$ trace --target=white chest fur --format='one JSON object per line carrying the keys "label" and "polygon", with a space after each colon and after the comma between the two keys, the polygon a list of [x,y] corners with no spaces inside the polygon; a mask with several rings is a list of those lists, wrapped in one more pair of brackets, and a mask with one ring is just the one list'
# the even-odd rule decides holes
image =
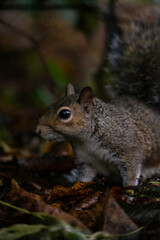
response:
{"label": "white chest fur", "polygon": [[84,166],[80,169],[80,173],[79,180],[87,182],[92,180],[96,174],[99,174],[103,176],[107,176],[113,173],[117,175],[120,175],[119,170],[119,165],[122,160],[117,158],[115,154],[108,149],[103,148],[95,139],[88,139],[84,141],[86,142],[79,142],[77,143],[73,146],[77,165],[79,165]]}

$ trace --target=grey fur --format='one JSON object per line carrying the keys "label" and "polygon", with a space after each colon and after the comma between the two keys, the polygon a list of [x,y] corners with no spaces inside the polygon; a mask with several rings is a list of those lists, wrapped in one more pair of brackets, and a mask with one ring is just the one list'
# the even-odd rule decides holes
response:
{"label": "grey fur", "polygon": [[[97,173],[103,176],[106,176],[114,174],[116,175],[120,173],[123,180],[123,185],[135,185],[138,183],[137,179],[141,175],[148,177],[160,171],[160,138],[160,116],[158,113],[136,99],[128,97],[122,97],[109,103],[103,103],[100,99],[94,98],[92,103],[92,114],[86,116],[83,109],[78,102],[78,95],[71,95],[61,99],[56,103],[51,106],[39,121],[37,128],[40,133],[41,130],[41,136],[47,139],[46,132],[48,132],[48,139],[51,140],[51,134],[54,141],[65,140],[69,140],[73,148],[78,169],[79,174],[78,179],[82,181],[90,181],[95,177]],[[82,118],[79,123],[68,126],[60,128],[51,123],[57,120],[56,111],[62,106],[66,106],[75,109],[79,108],[81,112]],[[56,138],[57,134],[62,136]]]}

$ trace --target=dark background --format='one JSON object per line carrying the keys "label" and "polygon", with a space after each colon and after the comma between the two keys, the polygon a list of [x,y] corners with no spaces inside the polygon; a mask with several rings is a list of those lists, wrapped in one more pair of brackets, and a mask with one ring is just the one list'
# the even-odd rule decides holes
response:
{"label": "dark background", "polygon": [[83,86],[90,85],[94,90],[95,94],[102,99],[107,100],[110,93],[107,89],[107,85],[112,78],[111,74],[106,71],[107,63],[103,61],[108,51],[109,42],[111,36],[110,31],[114,31],[109,21],[113,11],[116,17],[116,23],[121,31],[130,31],[130,20],[133,20],[142,15],[147,8],[151,9],[157,1],[114,1],[104,0],[100,1],[96,0],[60,0],[56,1],[52,0],[45,1],[29,0],[16,0],[12,1],[4,1],[0,3],[0,139],[10,144],[15,143],[15,139],[19,134],[31,132],[35,125],[38,118],[47,106],[59,98],[64,95],[64,90],[68,82],[73,83],[78,93]]}

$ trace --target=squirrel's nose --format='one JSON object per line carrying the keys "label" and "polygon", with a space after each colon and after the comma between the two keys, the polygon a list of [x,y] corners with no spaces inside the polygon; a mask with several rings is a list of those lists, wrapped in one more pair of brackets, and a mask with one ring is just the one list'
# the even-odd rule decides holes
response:
{"label": "squirrel's nose", "polygon": [[41,127],[39,126],[38,125],[35,129],[35,133],[39,134],[40,136],[41,132]]}

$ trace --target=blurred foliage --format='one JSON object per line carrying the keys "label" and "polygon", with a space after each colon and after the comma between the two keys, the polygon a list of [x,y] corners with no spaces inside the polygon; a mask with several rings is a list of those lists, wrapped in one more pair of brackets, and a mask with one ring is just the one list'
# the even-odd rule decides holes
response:
{"label": "blurred foliage", "polygon": [[124,2],[125,4],[125,2],[128,3],[128,2],[131,3],[140,3],[147,4],[151,4],[154,3],[152,4],[156,3],[160,3],[159,0],[158,1],[156,0],[123,0]]}
{"label": "blurred foliage", "polygon": [[[83,79],[82,83],[76,83],[77,76],[73,74],[68,74],[68,70],[66,65],[62,63],[58,56],[47,53],[41,61],[37,53],[34,49],[34,41],[31,40],[32,48],[29,54],[25,52],[23,57],[23,50],[18,52],[11,46],[6,50],[0,45],[3,50],[1,54],[0,59],[2,69],[1,72],[7,72],[8,64],[13,73],[8,72],[9,81],[14,81],[17,86],[15,87],[10,86],[9,82],[6,85],[6,73],[0,77],[1,81],[3,80],[2,86],[0,86],[1,100],[6,106],[11,105],[17,105],[19,101],[23,104],[31,104],[41,106],[46,106],[61,95],[68,82],[75,82],[75,86],[85,85],[86,80],[92,78],[90,69],[85,70],[85,63],[82,69],[78,70],[78,68],[82,68],[82,66],[76,66],[76,60],[73,72],[82,72],[82,77],[78,78]],[[43,15],[48,13],[46,11],[39,11],[37,6],[48,6],[48,10],[59,16],[63,21],[74,27],[76,31],[82,32],[88,41],[92,36],[97,28],[101,18],[99,8],[100,4],[109,4],[109,0],[51,0],[47,1],[27,0],[13,0],[15,1],[7,0],[0,4],[4,8],[12,4],[16,10],[16,6],[30,6],[35,9],[26,10],[17,12],[17,19],[15,17],[15,23],[13,20],[9,23],[14,26],[16,22],[18,18],[18,15],[23,13],[30,17],[27,19],[33,23],[26,31],[23,25],[28,24],[22,21],[22,26],[14,28],[6,26],[0,25],[0,30],[4,28],[11,32],[16,32],[16,29],[20,29],[30,35],[30,33],[35,29],[35,33],[39,28],[43,34],[43,29],[37,19],[43,19]],[[16,77],[23,79],[21,81],[28,81],[29,88],[22,89]],[[136,1],[130,0],[126,0],[126,2],[148,3],[154,3],[154,0],[142,0]],[[48,76],[51,83],[50,85],[41,79],[46,77],[44,71],[48,71]],[[7,31],[3,36],[3,41],[8,41]],[[85,7],[94,7],[95,9],[85,11]],[[74,63],[74,56],[72,57],[72,53],[68,53],[71,54],[68,58],[73,58]],[[46,63],[45,68],[42,63],[43,59]],[[15,35],[13,40],[16,41],[17,34]],[[45,51],[47,45],[42,47]],[[66,35],[62,33],[64,40]],[[26,63],[22,68],[22,62]],[[61,7],[56,9],[56,5]],[[77,52],[82,51],[77,48]],[[21,54],[21,58],[16,54]],[[85,51],[89,50],[89,44],[88,47]],[[90,68],[92,69],[92,64],[90,64]],[[84,6],[84,8],[80,8],[80,6]],[[49,10],[49,5],[52,8]],[[2,10],[2,17],[4,13]],[[24,77],[27,80],[23,80]],[[50,87],[52,85],[52,90]],[[95,67],[94,71],[96,71]],[[1,18],[1,11],[0,16]]]}
{"label": "blurred foliage", "polygon": [[11,134],[9,129],[8,128],[3,126],[4,127],[0,126],[0,140],[2,140],[6,142],[10,142],[11,138]]}
{"label": "blurred foliage", "polygon": [[26,61],[26,66],[28,69],[30,79],[31,78],[38,83],[39,78],[43,75],[43,70],[42,65],[39,58],[38,58],[37,54],[33,53],[31,53],[31,54],[27,56]]}
{"label": "blurred foliage", "polygon": [[48,58],[47,63],[48,70],[52,78],[53,81],[53,78],[57,86],[63,89],[64,89],[64,88],[67,84],[68,82],[69,84],[69,77],[68,77],[66,72],[65,71],[59,63],[53,59],[49,59]]}
{"label": "blurred foliage", "polygon": [[[111,234],[104,231],[95,232],[94,234],[87,234],[82,228],[81,230],[77,229],[61,220],[53,216],[49,215],[39,212],[31,212],[25,209],[20,208],[11,204],[1,201],[0,200],[0,204],[1,204],[6,206],[33,216],[34,220],[32,221],[37,223],[35,224],[30,225],[24,224],[16,224],[10,227],[6,228],[2,228],[0,231],[0,240],[5,240],[28,239],[33,240],[31,239],[37,240],[41,239],[56,240],[62,240],[60,239],[67,240],[90,240],[111,239],[115,240],[120,238],[121,237],[124,239],[129,239],[126,237],[130,237],[135,236],[136,233],[140,232],[143,228],[144,227],[141,227],[133,231],[127,233],[119,234]],[[140,239],[136,237],[135,239]]]}
{"label": "blurred foliage", "polygon": [[[106,71],[104,75],[105,81],[97,81],[97,85],[93,80],[93,75],[97,70],[101,61],[101,49],[95,50],[98,46],[104,45],[104,33],[97,31],[102,23],[101,7],[108,6],[111,0],[50,0],[46,1],[30,0],[7,0],[0,3],[0,7],[3,7],[0,12],[0,20],[4,19],[6,23],[0,22],[0,32],[1,36],[0,47],[0,92],[1,96],[0,103],[0,113],[10,115],[13,111],[15,115],[18,111],[30,108],[35,111],[39,112],[64,94],[64,90],[68,82],[72,82],[78,91],[89,82],[92,87],[95,88],[95,92],[100,93],[102,98],[106,91],[104,87],[103,82],[107,83],[108,79],[113,79],[111,73]],[[134,3],[141,3],[145,4],[159,2],[152,0],[123,0],[123,2]],[[7,140],[10,137],[5,128],[1,131],[0,138]],[[24,6],[24,10],[15,12],[17,6]],[[14,6],[13,9],[5,10],[9,5]],[[32,8],[25,10],[25,6],[29,6]],[[43,6],[47,6],[46,10],[43,10]]]}
{"label": "blurred foliage", "polygon": [[86,240],[85,235],[68,224],[64,222],[53,216],[38,212],[30,212],[25,209],[20,208],[4,202],[0,201],[1,204],[31,215],[35,218],[34,222],[38,222],[39,223],[33,225],[21,224],[17,224],[12,226],[8,228],[4,228],[0,230],[0,240],[14,240],[19,239],[23,237],[27,237],[27,239],[45,239],[52,240],[57,239],[55,240],[61,239],[70,240],[74,239],[81,240]]}
{"label": "blurred foliage", "polygon": [[52,100],[52,96],[48,89],[49,88],[40,87],[38,88],[37,88],[34,94],[35,94],[35,100],[37,101],[37,105],[38,103],[42,104],[47,105],[47,106],[51,104]]}
{"label": "blurred foliage", "polygon": [[[6,19],[6,25],[0,25],[0,30],[4,28],[9,34],[19,31],[18,35],[13,35],[15,41],[20,38],[22,28],[22,36],[33,45],[33,50],[23,54],[23,49],[17,51],[9,42],[10,46],[6,50],[0,45],[3,50],[0,58],[2,71],[1,72],[1,78],[3,79],[2,86],[0,86],[1,100],[6,106],[17,105],[19,101],[23,104],[31,104],[41,106],[41,104],[46,106],[52,102],[54,98],[61,95],[68,82],[73,82],[75,76],[68,75],[67,65],[66,68],[56,56],[49,56],[49,54],[41,57],[37,55],[39,50],[34,50],[36,46],[33,39],[32,42],[32,34],[30,34],[34,29],[34,25],[36,29],[41,28],[41,25],[37,21],[37,17],[39,19],[43,18],[44,11],[34,10],[31,9],[28,11],[17,12],[17,19],[15,17],[15,22],[13,21],[8,23]],[[71,9],[63,7],[59,10],[54,11],[53,13],[69,23],[77,29],[78,28],[86,33],[90,33],[93,32],[97,24],[98,20],[97,16],[95,16],[94,12],[89,13],[89,12],[78,11],[78,9],[74,9],[73,5],[78,7],[82,4],[88,6],[97,6],[97,0],[92,1],[76,0],[64,0],[52,1],[54,0],[47,1],[27,0],[19,0],[11,1],[7,0],[0,4],[5,10],[10,4],[14,6],[13,11],[19,6],[42,6],[43,4],[52,5],[67,6],[71,5]],[[19,16],[19,14],[23,13],[28,15],[28,19],[33,23],[29,30],[25,31],[25,22],[22,21],[22,27],[16,26],[15,24]],[[28,80],[28,86],[24,89],[21,88],[21,84],[19,84],[20,78],[24,81],[24,86]],[[51,83],[49,84],[53,86],[54,91],[51,89],[46,80],[41,79],[47,77]],[[7,32],[3,36],[4,42],[8,37]],[[10,86],[9,80],[10,81],[14,82],[15,87]],[[45,61],[46,66],[43,66],[42,60]],[[7,71],[8,67],[9,67],[11,71]],[[52,97],[54,93],[56,97]],[[4,13],[2,10],[2,17]],[[47,45],[42,48],[45,49]],[[9,79],[7,82],[5,78]],[[47,71],[47,76],[45,76]],[[1,18],[1,11],[0,16]]]}

